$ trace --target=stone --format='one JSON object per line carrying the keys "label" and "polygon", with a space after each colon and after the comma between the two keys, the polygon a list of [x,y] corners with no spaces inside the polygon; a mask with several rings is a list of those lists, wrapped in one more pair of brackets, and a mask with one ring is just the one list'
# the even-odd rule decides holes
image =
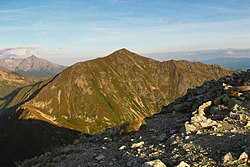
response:
{"label": "stone", "polygon": [[201,127],[204,128],[210,127],[216,125],[216,121],[214,121],[209,118],[210,119],[205,120],[207,121],[200,122]]}
{"label": "stone", "polygon": [[199,129],[196,134],[199,135],[203,134],[202,133]]}
{"label": "stone", "polygon": [[237,89],[238,91],[243,92],[250,91],[250,86],[238,86]]}
{"label": "stone", "polygon": [[164,133],[162,133],[158,138],[159,141],[164,141],[166,137],[166,134]]}
{"label": "stone", "polygon": [[207,120],[207,119],[204,115],[196,114],[192,117],[191,116],[191,121],[189,121],[193,124],[194,123],[199,123]]}
{"label": "stone", "polygon": [[224,88],[224,90],[228,90],[232,88],[232,86],[228,84],[224,83],[222,85]]}
{"label": "stone", "polygon": [[247,116],[244,114],[240,114],[239,116],[240,122],[246,122],[247,120]]}
{"label": "stone", "polygon": [[145,162],[143,165],[142,163],[142,167],[166,167],[166,166],[161,160],[157,159],[155,160],[151,160],[153,161]]}
{"label": "stone", "polygon": [[175,167],[190,167],[190,165],[183,161],[182,161]]}
{"label": "stone", "polygon": [[190,124],[185,124],[185,131],[188,135],[190,132],[193,132],[197,130],[197,129],[194,125]]}
{"label": "stone", "polygon": [[[191,119],[191,124],[197,128],[195,129],[199,128],[197,129],[201,128],[205,128],[210,127],[216,125],[217,122],[212,120],[211,119],[204,116],[205,115],[195,114]],[[191,126],[189,126],[187,124],[187,128],[191,129],[191,130],[195,128]],[[186,128],[186,125],[185,126]]]}
{"label": "stone", "polygon": [[243,93],[238,92],[234,91],[230,94],[229,95],[230,97],[234,97],[239,98]]}
{"label": "stone", "polygon": [[111,142],[112,140],[112,139],[108,137],[104,137],[103,140],[107,142]]}
{"label": "stone", "polygon": [[105,157],[105,156],[101,154],[95,158],[97,159],[95,160],[99,160],[97,161],[104,159]]}
{"label": "stone", "polygon": [[228,153],[225,155],[224,156],[222,160],[223,160],[223,163],[227,163],[233,161],[234,159],[230,151],[229,153]]}
{"label": "stone", "polygon": [[249,120],[245,126],[246,128],[250,128],[250,122]]}
{"label": "stone", "polygon": [[112,166],[114,165],[113,162],[111,162],[107,165]]}
{"label": "stone", "polygon": [[239,157],[238,159],[239,163],[244,163],[248,161],[248,154],[245,152],[243,152]]}
{"label": "stone", "polygon": [[212,105],[212,101],[208,101],[199,106],[198,110],[198,114],[201,115],[205,115],[205,110]]}
{"label": "stone", "polygon": [[123,150],[127,147],[124,145],[123,145],[119,148],[119,150]]}
{"label": "stone", "polygon": [[240,118],[239,114],[232,112],[229,113],[230,118],[237,120],[241,119]]}
{"label": "stone", "polygon": [[142,147],[144,144],[143,140],[142,142],[132,144],[131,148],[135,148]]}
{"label": "stone", "polygon": [[219,110],[223,111],[224,110],[228,110],[228,106],[224,105],[218,105]]}
{"label": "stone", "polygon": [[235,104],[232,108],[232,110],[237,112],[238,111],[244,111],[245,109],[245,108],[237,104]]}

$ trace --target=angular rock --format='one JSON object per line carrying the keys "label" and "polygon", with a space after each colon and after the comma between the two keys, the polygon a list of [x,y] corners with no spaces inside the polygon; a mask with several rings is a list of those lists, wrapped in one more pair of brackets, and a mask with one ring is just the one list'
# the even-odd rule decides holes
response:
{"label": "angular rock", "polygon": [[238,161],[240,163],[244,163],[248,161],[248,157],[249,158],[247,153],[245,152],[244,152],[239,156]]}
{"label": "angular rock", "polygon": [[144,141],[141,142],[132,144],[131,148],[135,148],[142,147],[144,145]]}
{"label": "angular rock", "polygon": [[207,118],[207,120],[200,123],[200,124],[202,128],[206,128],[216,125],[216,121],[214,121],[209,118],[208,120]]}
{"label": "angular rock", "polygon": [[119,150],[123,150],[127,147],[124,145],[123,145],[119,148]]}
{"label": "angular rock", "polygon": [[240,122],[246,122],[248,117],[244,114],[240,114],[239,116]]}
{"label": "angular rock", "polygon": [[185,131],[188,135],[190,132],[198,131],[197,130],[196,126],[195,126],[191,124],[185,124]]}
{"label": "angular rock", "polygon": [[159,141],[164,141],[166,137],[166,133],[162,133],[158,138]]}
{"label": "angular rock", "polygon": [[232,86],[228,84],[224,83],[222,85],[224,88],[224,90],[228,90],[232,88]]}
{"label": "angular rock", "polygon": [[245,126],[245,127],[250,128],[250,121],[248,121],[246,125]]}
{"label": "angular rock", "polygon": [[[199,128],[197,129],[201,128],[205,128],[210,127],[216,125],[216,121],[211,120],[211,119],[204,116],[204,115],[197,114],[195,115],[191,118],[191,124],[192,124],[197,128],[195,129]],[[190,127],[188,128],[192,128],[194,127]]]}
{"label": "angular rock", "polygon": [[155,160],[151,160],[153,161],[145,162],[143,165],[142,163],[142,167],[166,167],[166,166],[161,160],[157,159]]}
{"label": "angular rock", "polygon": [[198,111],[199,115],[205,115],[205,110],[212,105],[212,101],[208,101],[199,106]]}
{"label": "angular rock", "polygon": [[223,163],[227,163],[233,161],[234,159],[230,151],[229,153],[228,153],[225,155],[224,156],[222,159],[223,161]]}
{"label": "angular rock", "polygon": [[243,92],[250,91],[250,86],[238,86],[237,89],[238,91]]}
{"label": "angular rock", "polygon": [[175,167],[190,167],[190,165],[183,161],[182,161]]}
{"label": "angular rock", "polygon": [[95,160],[99,160],[97,161],[104,159],[105,157],[105,156],[101,154],[95,158],[97,159]]}

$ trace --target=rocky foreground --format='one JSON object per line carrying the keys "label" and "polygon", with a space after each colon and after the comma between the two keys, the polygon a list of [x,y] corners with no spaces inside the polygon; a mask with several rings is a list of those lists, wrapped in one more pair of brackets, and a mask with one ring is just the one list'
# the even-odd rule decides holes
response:
{"label": "rocky foreground", "polygon": [[16,164],[21,167],[32,166],[53,166],[71,167],[80,166],[141,166],[145,167],[154,166],[160,167],[169,166],[187,167],[192,166],[250,166],[250,70],[225,77],[217,81],[207,81],[200,87],[188,91],[186,95],[178,99],[174,102],[163,108],[161,113],[146,119],[138,121],[134,126],[135,128],[141,126],[139,131],[127,134],[122,132],[126,129],[126,124],[108,130],[103,134],[87,137],[82,135],[71,145],[66,146],[22,162]]}

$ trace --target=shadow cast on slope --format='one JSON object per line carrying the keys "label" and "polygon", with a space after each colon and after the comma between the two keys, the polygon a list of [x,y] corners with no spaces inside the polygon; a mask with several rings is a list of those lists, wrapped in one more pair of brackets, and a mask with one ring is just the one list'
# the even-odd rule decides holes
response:
{"label": "shadow cast on slope", "polygon": [[197,140],[196,140],[192,142],[200,146],[208,151],[208,155],[207,156],[219,162],[221,161],[223,156],[228,153],[230,152],[234,154],[235,154],[236,157],[234,158],[238,159],[239,156],[242,152],[247,151],[247,152],[250,151],[245,149],[250,149],[249,147],[250,145],[250,134],[229,133],[225,133],[221,136],[218,136],[209,134],[197,135]]}
{"label": "shadow cast on slope", "polygon": [[74,131],[69,129],[58,127],[49,123],[41,121],[35,120],[21,120],[21,119],[12,123],[12,125],[8,127],[8,130],[4,134],[0,135],[0,166],[13,166],[15,161],[24,160],[22,159],[30,158],[34,156],[39,155],[45,152],[50,151],[55,147],[71,143],[76,139],[80,132]]}
{"label": "shadow cast on slope", "polygon": [[5,101],[3,102],[5,103],[1,104],[0,105],[1,108],[5,108],[8,104],[10,104],[13,99],[14,99],[16,95],[18,95],[23,88],[29,87],[33,87],[38,85],[42,83],[42,81],[40,81],[31,85],[29,85],[22,87],[16,89],[11,92],[5,96],[4,97],[0,97],[0,101]]}
{"label": "shadow cast on slope", "polygon": [[35,97],[42,89],[56,78],[56,76],[45,83],[39,82],[35,84],[31,85],[31,87],[38,86],[29,96],[24,97],[22,101],[8,108],[6,108],[20,91],[23,89],[21,88],[17,89],[10,94],[0,100],[6,100],[5,107],[0,110],[0,166],[14,166],[14,162],[27,158],[31,158],[33,156],[38,155],[50,150],[55,147],[61,145],[70,143],[74,141],[80,132],[75,131],[55,126],[49,123],[37,120],[23,120],[18,117],[23,113],[23,109],[18,108],[23,104],[29,101]]}
{"label": "shadow cast on slope", "polygon": [[[6,100],[5,101],[4,107],[1,107],[0,112],[0,135],[5,133],[7,132],[9,127],[18,120],[20,115],[22,114],[23,110],[18,108],[21,106],[21,105],[31,100],[47,85],[53,81],[56,77],[55,75],[55,77],[44,83],[41,81],[36,83],[32,85],[27,86],[22,88],[19,88],[13,91],[9,95],[5,96],[2,100]],[[13,99],[14,101],[15,96],[17,96],[22,89],[31,86],[31,88],[41,85],[40,87],[39,89],[39,87],[33,92],[32,92],[30,96],[26,96],[27,91],[24,96],[24,97],[21,98],[24,100],[20,100],[19,103],[16,104],[10,107],[6,107],[12,102]],[[44,84],[42,85],[40,84]]]}

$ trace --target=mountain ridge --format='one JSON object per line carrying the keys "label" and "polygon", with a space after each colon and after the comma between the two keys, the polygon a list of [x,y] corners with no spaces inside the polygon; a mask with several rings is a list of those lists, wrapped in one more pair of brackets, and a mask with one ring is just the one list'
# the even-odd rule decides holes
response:
{"label": "mountain ridge", "polygon": [[[231,72],[217,66],[210,66],[200,63],[191,63],[183,61],[177,61],[159,62],[152,59],[143,57],[136,54],[125,49],[121,49],[105,57],[85,62],[78,63],[68,68],[53,78],[53,82],[51,82],[43,89],[31,100],[23,105],[24,111],[20,118],[24,119],[35,118],[50,122],[55,119],[60,122],[54,123],[64,127],[70,128],[88,133],[100,132],[106,128],[110,127],[128,120],[132,121],[137,118],[143,118],[158,112],[164,103],[169,103],[186,92],[187,88],[194,87],[191,85],[200,85],[204,80],[204,78],[210,79],[214,79]],[[41,118],[37,118],[37,111],[49,116]],[[185,87],[182,83],[187,82]],[[162,77],[166,74],[166,78]],[[123,114],[119,113],[123,110]],[[77,125],[81,122],[81,126]],[[76,120],[73,122],[69,120]]]}

